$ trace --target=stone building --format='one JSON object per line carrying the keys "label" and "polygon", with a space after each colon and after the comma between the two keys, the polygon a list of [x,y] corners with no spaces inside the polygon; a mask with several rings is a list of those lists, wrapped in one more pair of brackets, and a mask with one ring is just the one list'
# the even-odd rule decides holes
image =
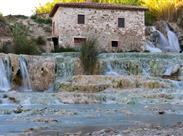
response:
{"label": "stone building", "polygon": [[99,47],[99,49],[105,51],[109,52],[118,51],[143,51],[143,42],[145,39],[145,29],[144,12],[148,9],[141,7],[136,6],[118,5],[109,4],[93,3],[60,3],[56,4],[50,14],[50,17],[52,17],[52,37],[55,47],[79,47],[80,43],[86,41],[86,39],[91,37],[97,39]]}

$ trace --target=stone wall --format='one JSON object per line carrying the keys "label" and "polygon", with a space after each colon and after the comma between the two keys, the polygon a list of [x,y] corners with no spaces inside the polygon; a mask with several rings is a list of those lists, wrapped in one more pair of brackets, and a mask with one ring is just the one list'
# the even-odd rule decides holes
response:
{"label": "stone wall", "polygon": [[[145,36],[144,32],[145,28],[144,21],[144,11],[126,10],[112,10],[96,9],[66,8],[62,8],[60,7],[56,13],[53,18],[53,22],[55,22],[55,28],[53,36],[59,36],[59,44],[60,46],[69,47],[75,47],[74,42],[74,38],[86,38],[90,37],[97,38],[97,39],[99,43],[99,48],[106,51],[110,52],[115,51],[142,51],[143,49],[143,41],[145,40]],[[77,18],[78,14],[82,14],[85,15],[85,24],[78,24],[77,22]],[[118,25],[118,18],[125,18],[125,28],[119,28]],[[111,41],[118,41],[119,43],[118,48],[112,47],[111,45]]]}

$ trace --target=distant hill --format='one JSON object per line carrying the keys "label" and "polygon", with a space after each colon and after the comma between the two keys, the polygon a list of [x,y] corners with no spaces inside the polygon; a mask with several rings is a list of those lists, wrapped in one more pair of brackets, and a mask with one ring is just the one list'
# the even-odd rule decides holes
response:
{"label": "distant hill", "polygon": [[[51,19],[38,16],[26,17],[28,16],[18,15],[11,15],[7,16],[0,16],[0,46],[1,48],[8,43],[8,46],[10,46],[14,44],[13,41],[13,39],[11,31],[14,25],[15,26],[17,23],[23,29],[26,34],[26,36],[28,39],[32,39],[37,43],[39,44],[40,42],[43,44],[44,44],[41,48],[43,47],[43,49],[45,44],[46,45],[48,45],[47,40],[47,38],[51,36]],[[38,41],[38,40],[42,40],[43,41]],[[42,48],[41,50],[43,50]]]}

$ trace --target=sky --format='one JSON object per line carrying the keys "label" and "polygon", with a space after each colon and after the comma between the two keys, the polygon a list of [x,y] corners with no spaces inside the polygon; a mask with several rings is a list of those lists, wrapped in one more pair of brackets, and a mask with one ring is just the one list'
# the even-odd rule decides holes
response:
{"label": "sky", "polygon": [[43,5],[44,4],[47,2],[51,1],[53,0],[0,0],[0,12],[4,15],[17,15],[19,14],[29,16],[33,14],[33,11],[35,11],[35,7],[39,6],[39,4]]}

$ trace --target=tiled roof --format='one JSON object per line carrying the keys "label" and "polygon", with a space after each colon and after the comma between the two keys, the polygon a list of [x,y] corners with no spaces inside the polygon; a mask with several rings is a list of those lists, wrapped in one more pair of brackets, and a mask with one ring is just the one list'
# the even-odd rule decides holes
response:
{"label": "tiled roof", "polygon": [[111,4],[97,3],[91,2],[93,3],[84,2],[86,3],[59,3],[55,4],[55,5],[50,14],[50,17],[53,17],[59,7],[63,7],[76,8],[86,8],[99,9],[103,9],[118,10],[139,10],[143,11],[148,9],[143,7],[137,6],[127,5]]}

